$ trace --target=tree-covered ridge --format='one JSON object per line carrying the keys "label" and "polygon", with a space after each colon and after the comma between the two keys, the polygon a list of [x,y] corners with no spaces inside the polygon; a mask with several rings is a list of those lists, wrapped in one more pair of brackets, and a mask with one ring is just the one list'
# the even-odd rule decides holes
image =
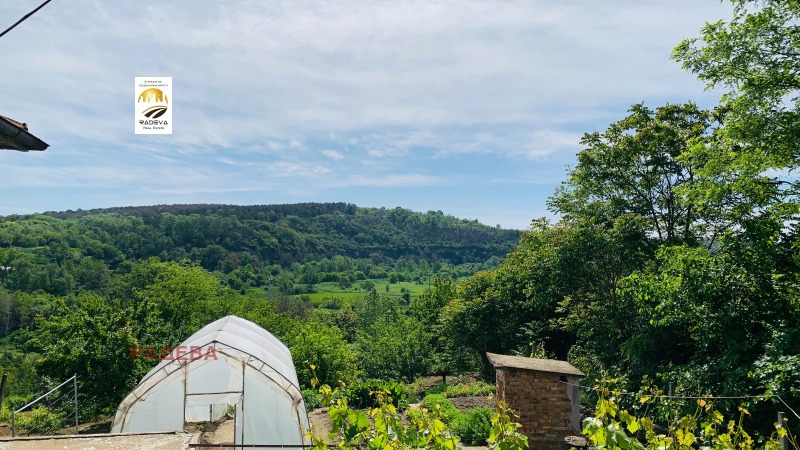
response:
{"label": "tree-covered ridge", "polygon": [[48,213],[32,216],[9,216],[0,218],[0,247],[34,247],[57,238],[57,234],[63,234],[67,244],[90,244],[94,256],[101,256],[112,266],[118,258],[135,259],[159,256],[169,259],[213,259],[220,252],[253,258],[263,264],[283,265],[339,256],[358,258],[372,257],[441,260],[455,264],[484,261],[492,256],[501,256],[515,245],[518,239],[518,231],[483,225],[474,220],[459,219],[438,211],[418,213],[405,209],[364,208],[342,203],[306,203],[289,205],[247,206],[217,205],[166,205]]}
{"label": "tree-covered ridge", "polygon": [[288,295],[312,291],[308,286],[322,282],[340,282],[344,287],[369,278],[390,278],[394,281],[418,281],[443,270],[455,277],[469,275],[490,260],[500,258],[518,242],[518,232],[460,219],[439,212],[417,213],[404,209],[360,208],[347,203],[262,206],[187,205],[126,208],[0,217],[0,266],[7,268],[0,272],[0,279],[10,290],[30,292],[40,290],[59,295],[90,289],[99,289],[108,283],[109,271],[117,270],[120,265],[155,257],[165,261],[192,260],[207,270],[220,272],[225,282],[235,288],[275,286]]}

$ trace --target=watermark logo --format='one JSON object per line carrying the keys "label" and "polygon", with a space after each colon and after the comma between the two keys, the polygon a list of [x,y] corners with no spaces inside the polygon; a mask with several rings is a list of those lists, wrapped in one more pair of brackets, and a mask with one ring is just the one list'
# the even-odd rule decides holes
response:
{"label": "watermark logo", "polygon": [[199,346],[176,346],[178,347],[166,346],[159,347],[153,346],[131,346],[131,360],[141,358],[145,360],[162,361],[171,361],[175,360],[180,361],[210,360],[209,359],[217,360],[217,356],[215,348],[210,345],[206,348]]}
{"label": "watermark logo", "polygon": [[135,134],[172,134],[172,111],[174,103],[172,105],[172,77],[135,77]]}

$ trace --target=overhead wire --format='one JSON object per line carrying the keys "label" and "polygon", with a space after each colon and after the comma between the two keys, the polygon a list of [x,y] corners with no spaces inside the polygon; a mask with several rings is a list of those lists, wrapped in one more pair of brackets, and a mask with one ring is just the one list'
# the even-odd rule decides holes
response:
{"label": "overhead wire", "polygon": [[53,0],[46,0],[36,8],[24,16],[15,23],[1,33],[0,34],[0,39],[6,34],[37,12],[41,9]]}
{"label": "overhead wire", "polygon": [[[745,395],[733,396],[716,396],[712,395],[698,396],[686,396],[663,394],[646,395],[641,393],[629,392],[622,391],[620,392],[614,392],[614,395],[637,396],[653,398],[674,399],[705,400],[717,400],[752,399],[767,399],[776,398],[796,417],[800,420],[800,415],[789,406],[783,398],[778,394]],[[587,386],[582,386],[578,384],[558,380],[557,382],[589,391],[600,391],[603,389]]]}

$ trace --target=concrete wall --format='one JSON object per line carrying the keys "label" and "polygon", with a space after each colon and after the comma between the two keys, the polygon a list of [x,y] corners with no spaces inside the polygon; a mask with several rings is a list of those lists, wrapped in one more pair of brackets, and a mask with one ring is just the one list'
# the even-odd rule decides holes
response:
{"label": "concrete wall", "polygon": [[[0,438],[0,450],[123,450],[138,449],[161,450],[189,450],[189,444],[198,442],[200,435],[199,433],[192,434],[180,432],[167,433],[113,434],[104,434],[69,436],[57,436],[14,438]],[[219,447],[224,449],[230,447]]]}
{"label": "concrete wall", "polygon": [[[498,368],[496,372],[497,394],[498,400],[503,400],[519,415],[520,431],[528,436],[531,450],[559,450],[563,448],[564,437],[580,434],[579,397],[578,378],[560,375],[555,373],[506,368]],[[571,387],[564,382],[576,385]]]}

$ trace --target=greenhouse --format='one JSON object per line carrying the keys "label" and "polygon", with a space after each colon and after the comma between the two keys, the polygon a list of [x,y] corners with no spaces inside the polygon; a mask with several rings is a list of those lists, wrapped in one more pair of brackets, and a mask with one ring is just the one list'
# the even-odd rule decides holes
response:
{"label": "greenhouse", "polygon": [[286,346],[271,334],[254,323],[235,316],[227,316],[204,327],[168,353],[160,353],[161,362],[144,377],[137,386],[119,405],[112,427],[114,433],[185,430],[186,424],[220,420],[232,412],[234,423],[233,443],[237,445],[270,445],[299,446],[307,444],[308,419],[290,352]]}

